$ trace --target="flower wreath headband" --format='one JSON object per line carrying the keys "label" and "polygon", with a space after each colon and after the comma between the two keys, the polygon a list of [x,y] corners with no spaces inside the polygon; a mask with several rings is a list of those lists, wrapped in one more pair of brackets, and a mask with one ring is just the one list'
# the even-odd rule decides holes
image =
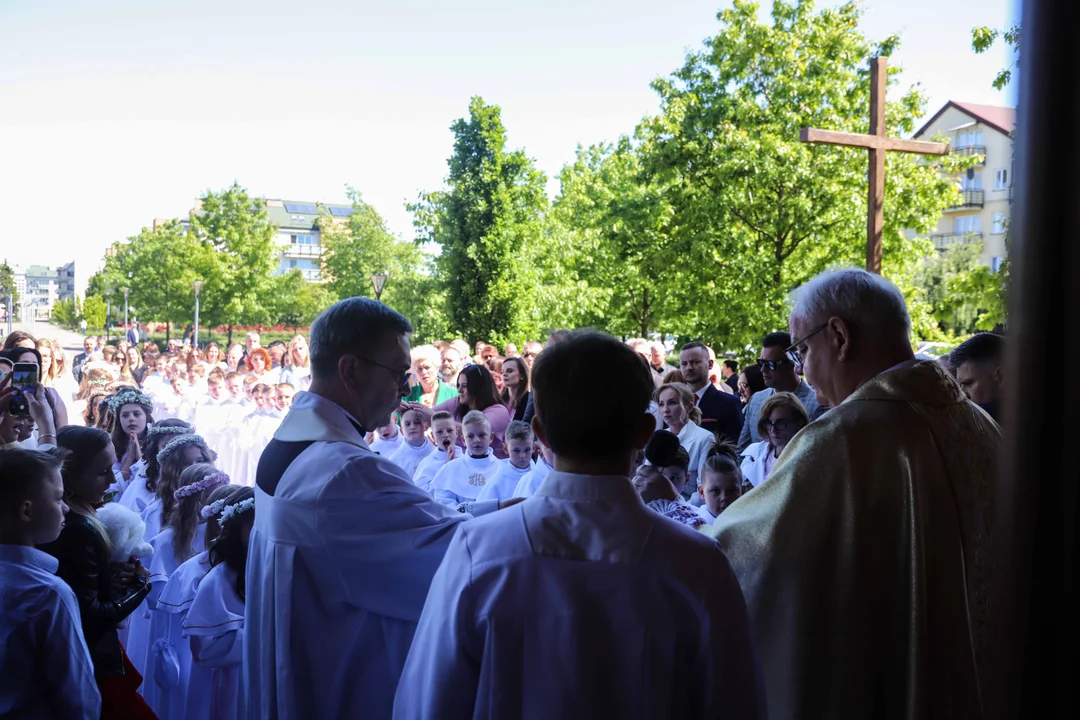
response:
{"label": "flower wreath headband", "polygon": [[147,432],[147,441],[155,437],[170,435],[177,435],[194,434],[193,428],[186,426],[162,426],[154,425]]}
{"label": "flower wreath headband", "polygon": [[148,413],[152,410],[153,404],[150,398],[146,395],[136,390],[130,389],[124,389],[109,400],[109,408],[115,415],[124,405],[135,404],[142,406]]}
{"label": "flower wreath headband", "polygon": [[229,483],[230,479],[228,475],[219,471],[206,476],[200,480],[185,486],[183,486],[174,491],[174,499],[179,500],[182,498],[198,494],[209,488],[219,485]]}
{"label": "flower wreath headband", "polygon": [[256,498],[252,497],[233,505],[229,505],[222,510],[219,519],[219,525],[224,525],[225,522],[238,515],[248,511],[254,510]]}
{"label": "flower wreath headband", "polygon": [[163,465],[166,458],[175,451],[189,445],[197,444],[205,446],[205,440],[200,436],[192,433],[177,436],[166,444],[162,450],[158,453],[157,458],[159,465]]}

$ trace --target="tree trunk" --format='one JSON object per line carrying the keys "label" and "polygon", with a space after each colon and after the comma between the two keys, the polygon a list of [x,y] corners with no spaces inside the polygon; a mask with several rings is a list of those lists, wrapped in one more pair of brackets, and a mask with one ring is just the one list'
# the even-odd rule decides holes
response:
{"label": "tree trunk", "polygon": [[230,323],[228,326],[228,332],[227,345],[226,350],[232,345],[233,327]]}
{"label": "tree trunk", "polygon": [[165,322],[166,328],[166,336],[165,341],[166,345],[167,345],[170,339],[171,323],[169,322]]}

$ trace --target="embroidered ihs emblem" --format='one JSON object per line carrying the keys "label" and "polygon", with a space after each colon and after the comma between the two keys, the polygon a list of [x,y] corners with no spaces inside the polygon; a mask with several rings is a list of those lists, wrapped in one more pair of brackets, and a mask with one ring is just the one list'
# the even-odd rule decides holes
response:
{"label": "embroidered ihs emblem", "polygon": [[478,473],[469,477],[469,485],[481,487],[485,485],[486,479],[484,475]]}

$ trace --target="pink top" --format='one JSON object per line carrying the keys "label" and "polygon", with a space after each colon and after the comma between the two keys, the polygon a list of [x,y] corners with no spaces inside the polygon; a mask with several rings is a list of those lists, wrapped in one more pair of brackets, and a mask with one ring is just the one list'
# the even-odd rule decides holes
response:
{"label": "pink top", "polygon": [[[508,457],[504,441],[504,434],[512,418],[508,410],[504,405],[497,403],[490,406],[482,411],[490,423],[494,439],[491,446],[494,454],[497,458],[504,459]],[[434,411],[447,411],[456,418],[456,413],[459,403],[459,397],[454,397],[435,406]],[[464,449],[463,440],[459,432],[458,445]]]}

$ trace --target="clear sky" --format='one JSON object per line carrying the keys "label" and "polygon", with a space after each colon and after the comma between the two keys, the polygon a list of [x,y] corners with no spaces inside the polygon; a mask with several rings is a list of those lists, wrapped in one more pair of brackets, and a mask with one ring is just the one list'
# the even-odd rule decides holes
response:
{"label": "clear sky", "polygon": [[[511,145],[523,148],[551,178],[573,157],[576,145],[614,139],[658,107],[649,82],[680,67],[686,51],[716,32],[716,12],[731,0],[419,0],[398,3],[346,0],[232,2],[228,0],[0,0],[0,255],[13,263],[58,265],[73,259],[84,278],[99,265],[104,248],[162,217],[184,216],[201,191],[223,188],[235,180],[258,196],[341,203],[350,184],[383,214],[394,233],[412,238],[411,218],[403,203],[441,185],[452,144],[449,124],[464,113],[473,94],[501,106]],[[1013,105],[1015,93],[1001,94],[989,85],[998,69],[1011,62],[1003,50],[978,57],[970,51],[970,29],[977,25],[1001,26],[1017,14],[1012,0],[867,0],[863,31],[874,40],[899,31],[904,44],[892,63],[904,66],[903,84],[923,83],[930,114],[949,99]]]}

